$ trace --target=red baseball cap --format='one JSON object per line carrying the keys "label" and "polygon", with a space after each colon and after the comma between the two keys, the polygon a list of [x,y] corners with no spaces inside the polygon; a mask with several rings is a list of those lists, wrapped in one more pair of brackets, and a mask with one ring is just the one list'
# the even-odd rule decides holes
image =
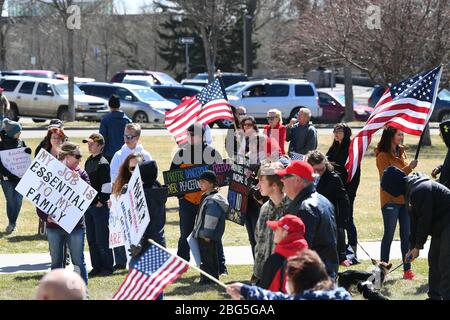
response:
{"label": "red baseball cap", "polygon": [[305,226],[302,220],[298,217],[294,215],[289,214],[284,216],[279,220],[275,221],[267,221],[266,223],[271,229],[275,231],[278,227],[280,227],[289,232],[288,233],[288,234],[295,233],[300,233],[303,237],[305,233]]}
{"label": "red baseball cap", "polygon": [[295,161],[291,161],[291,163],[286,169],[282,170],[275,170],[275,172],[278,176],[282,177],[289,174],[293,174],[306,179],[312,182],[315,180],[313,176],[314,172],[314,170],[311,165],[307,162],[298,160],[293,160]]}

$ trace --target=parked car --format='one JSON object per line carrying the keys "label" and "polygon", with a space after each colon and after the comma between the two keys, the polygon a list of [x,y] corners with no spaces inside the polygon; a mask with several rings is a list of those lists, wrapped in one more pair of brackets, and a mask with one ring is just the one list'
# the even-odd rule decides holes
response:
{"label": "parked car", "polygon": [[110,82],[114,82],[112,83],[119,82],[119,83],[124,81],[122,80],[128,75],[137,75],[144,76],[146,75],[152,77],[155,84],[180,84],[177,81],[167,74],[162,72],[155,71],[139,70],[124,70],[119,72],[118,72],[112,77]]}
{"label": "parked car", "polygon": [[178,85],[180,86],[156,85],[151,88],[166,99],[173,102],[178,105],[179,105],[184,97],[190,97],[196,95],[201,92],[200,88],[192,86],[186,86]]}
{"label": "parked car", "polygon": [[257,119],[266,121],[267,111],[273,108],[279,109],[282,113],[283,120],[286,121],[296,116],[300,108],[304,107],[311,110],[312,118],[316,119],[322,117],[322,108],[319,107],[317,91],[313,83],[303,80],[260,80],[256,81],[240,82],[231,86],[226,89],[227,94],[230,104],[236,107],[241,106],[246,107],[248,114],[253,116]]}
{"label": "parked car", "polygon": [[[11,76],[0,79],[0,85],[4,90],[4,94],[10,102],[11,106],[8,117],[17,121],[20,116],[28,116],[33,118],[37,123],[43,119],[59,118],[64,121],[69,120],[68,99],[68,82],[63,80],[42,78],[38,78],[19,76]],[[77,120],[92,120],[99,121],[108,112],[107,101],[97,97],[84,94],[76,85],[74,88],[75,116]]]}
{"label": "parked car", "polygon": [[27,76],[31,77],[42,78],[57,79],[57,73],[53,71],[47,70],[16,70],[12,71],[15,72],[22,76]]}
{"label": "parked car", "polygon": [[[225,88],[242,81],[248,81],[248,76],[243,73],[222,72],[222,78]],[[181,83],[184,85],[192,85],[204,87],[208,84],[208,73],[199,73],[191,79],[184,79]]]}
{"label": "parked car", "polygon": [[[333,123],[337,123],[342,122],[343,118],[345,114],[345,96],[344,92],[337,91],[333,90],[325,90],[321,89],[318,90],[319,100],[319,104],[322,109],[322,116],[318,119],[322,122]],[[354,114],[355,120],[360,121],[367,121],[373,110],[371,107],[359,104],[358,102],[354,101],[353,104]]]}
{"label": "parked car", "polygon": [[120,97],[121,107],[125,114],[133,120],[133,122],[142,123],[146,123],[163,124],[165,117],[165,112],[177,106],[172,102],[168,101],[152,90],[152,89],[137,85],[121,83],[113,83],[92,82],[88,83],[79,84],[80,89],[82,90],[87,94],[103,98],[108,100],[114,93]]}
{"label": "parked car", "polygon": [[[441,122],[444,120],[450,119],[450,90],[443,88],[445,89],[441,89],[436,98],[434,108],[430,118],[430,122]],[[385,87],[377,85],[375,86],[369,99],[369,105],[375,106],[379,100],[382,96],[386,89]]]}

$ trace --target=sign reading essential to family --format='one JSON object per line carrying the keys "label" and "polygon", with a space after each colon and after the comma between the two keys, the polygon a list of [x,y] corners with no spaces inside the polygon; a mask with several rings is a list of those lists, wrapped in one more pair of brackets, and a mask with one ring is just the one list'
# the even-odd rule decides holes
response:
{"label": "sign reading essential to family", "polygon": [[206,165],[197,165],[163,172],[164,183],[168,186],[169,192],[168,196],[180,196],[186,194],[201,191],[198,183],[198,179],[202,173],[208,170],[212,170],[216,173],[219,186],[223,186],[228,185],[231,172],[231,164],[225,163],[216,163],[218,164]]}
{"label": "sign reading essential to family", "polygon": [[112,202],[111,211],[115,211],[113,215],[116,220],[120,221],[119,225],[123,233],[121,235],[116,225],[114,229],[110,230],[110,248],[117,246],[120,243],[126,247],[127,253],[131,245],[138,245],[150,221],[150,216],[147,205],[144,192],[139,168],[137,167],[132,176],[128,184],[127,192],[123,194],[118,198],[112,197],[110,198],[116,198]]}
{"label": "sign reading essential to family", "polygon": [[66,232],[71,233],[98,192],[86,182],[75,172],[68,168],[42,148],[28,169],[17,186],[16,190],[41,210],[52,217]]}
{"label": "sign reading essential to family", "polygon": [[247,158],[238,157],[231,167],[232,174],[231,175],[231,180],[229,186],[228,195],[227,199],[229,203],[229,210],[227,213],[227,219],[241,225],[245,225],[245,215],[247,211],[248,197],[250,189],[251,183],[249,179],[253,172],[252,171],[249,166],[249,162]]}
{"label": "sign reading essential to family", "polygon": [[25,173],[29,167],[31,163],[31,155],[25,152],[26,149],[30,149],[27,146],[22,148],[12,149],[8,150],[0,151],[0,156],[1,162],[6,169],[13,174],[20,178],[24,176]]}

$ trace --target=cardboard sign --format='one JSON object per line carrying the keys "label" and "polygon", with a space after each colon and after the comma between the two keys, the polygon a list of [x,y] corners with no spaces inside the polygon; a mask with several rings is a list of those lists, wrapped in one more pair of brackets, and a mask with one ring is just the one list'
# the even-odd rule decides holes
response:
{"label": "cardboard sign", "polygon": [[175,170],[163,172],[164,183],[168,186],[169,190],[168,196],[180,196],[186,194],[200,191],[198,180],[202,173],[208,170],[214,171],[216,173],[219,186],[223,186],[228,185],[231,172],[231,164],[225,163],[216,163],[218,164],[206,165],[196,165]]}
{"label": "cardboard sign", "polygon": [[16,190],[41,210],[52,217],[66,232],[71,233],[89,206],[96,195],[97,191],[81,178],[78,174],[67,167],[42,148],[28,169],[17,186]]}
{"label": "cardboard sign", "polygon": [[[122,232],[123,240],[127,253],[131,245],[137,245],[140,241],[150,221],[150,216],[147,205],[144,192],[139,168],[137,167],[134,171],[132,176],[128,184],[128,188],[126,193],[113,200],[111,209],[115,211],[114,215],[116,219],[118,219]],[[111,236],[115,237],[110,231],[110,246],[111,244]],[[120,235],[116,240],[118,244],[119,242]],[[115,198],[113,195],[111,198]]]}
{"label": "cardboard sign", "polygon": [[250,168],[248,158],[238,157],[231,167],[231,180],[229,186],[228,195],[227,199],[229,204],[229,210],[227,213],[227,219],[241,225],[245,225],[245,215],[247,211],[248,198],[251,185],[251,180],[249,179],[253,172]]}
{"label": "cardboard sign", "polygon": [[24,147],[22,148],[12,149],[8,150],[0,151],[0,158],[3,165],[10,172],[18,177],[22,178],[29,167],[31,163],[31,154],[26,153],[24,149],[30,149]]}
{"label": "cardboard sign", "polygon": [[124,235],[122,225],[120,220],[121,216],[119,211],[114,209],[119,207],[118,200],[113,196],[110,197],[111,204],[111,208],[110,212],[108,225],[109,229],[109,248],[112,249],[118,247],[125,246]]}

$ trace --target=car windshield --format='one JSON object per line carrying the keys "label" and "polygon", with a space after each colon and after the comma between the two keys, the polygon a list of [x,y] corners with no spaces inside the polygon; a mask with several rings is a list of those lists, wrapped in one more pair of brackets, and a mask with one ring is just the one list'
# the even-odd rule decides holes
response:
{"label": "car windshield", "polygon": [[197,75],[193,77],[193,79],[198,80],[208,80],[208,74],[197,74]]}
{"label": "car windshield", "polygon": [[179,84],[179,82],[178,82],[170,76],[164,73],[162,73],[158,72],[160,73],[155,73],[153,76],[157,78],[161,83],[168,84]]}
{"label": "car windshield", "polygon": [[157,93],[151,89],[146,89],[142,88],[144,89],[135,89],[131,90],[140,100],[145,101],[164,101],[167,99],[165,99]]}
{"label": "car windshield", "polygon": [[[336,98],[341,105],[345,106],[345,95],[340,95],[333,97]],[[353,100],[353,104],[355,105],[359,105],[360,103],[355,100]]]}
{"label": "car windshield", "polygon": [[[56,92],[60,95],[68,95],[68,84],[57,84],[59,85],[55,85]],[[76,85],[74,85],[74,94],[77,95],[84,95],[84,92]]]}
{"label": "car windshield", "polygon": [[450,91],[446,89],[443,89],[438,95],[438,96],[441,100],[445,100],[450,101]]}
{"label": "car windshield", "polygon": [[126,79],[126,77],[123,81],[123,83],[128,83],[142,86],[149,87],[155,84],[149,80],[144,80],[130,79]]}
{"label": "car windshield", "polygon": [[246,85],[244,84],[240,84],[238,83],[226,88],[226,91],[227,95],[235,95]]}

